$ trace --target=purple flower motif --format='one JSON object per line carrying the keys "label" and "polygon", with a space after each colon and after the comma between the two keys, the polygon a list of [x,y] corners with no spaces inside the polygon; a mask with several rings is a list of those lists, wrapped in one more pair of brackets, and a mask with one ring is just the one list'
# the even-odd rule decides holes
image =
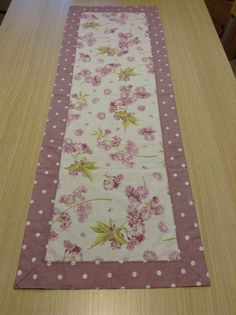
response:
{"label": "purple flower motif", "polygon": [[111,93],[111,89],[107,88],[105,89],[104,90],[104,94],[109,95]]}
{"label": "purple flower motif", "polygon": [[58,236],[58,233],[54,232],[56,231],[51,230],[50,235],[50,240],[52,241],[57,240]]}
{"label": "purple flower motif", "polygon": [[84,131],[83,130],[79,128],[80,129],[76,129],[74,132],[74,133],[76,136],[80,136],[83,135]]}
{"label": "purple flower motif", "polygon": [[135,189],[133,186],[129,185],[125,187],[125,193],[128,198],[129,201],[134,204],[137,203],[141,203],[142,199],[144,199],[148,196],[149,192],[147,188],[144,186],[140,186]]}
{"label": "purple flower motif", "polygon": [[140,105],[136,108],[140,111],[145,111],[146,109],[146,107],[144,105]]}
{"label": "purple flower motif", "polygon": [[70,261],[74,261],[78,259],[79,257],[79,260],[82,260],[83,256],[82,255],[82,251],[81,247],[74,243],[73,243],[69,240],[64,240],[63,245],[64,243],[65,252],[63,260],[69,259]]}
{"label": "purple flower motif", "polygon": [[84,62],[90,62],[91,61],[91,57],[87,54],[81,53],[79,53],[80,59]]}
{"label": "purple flower motif", "polygon": [[146,261],[154,261],[158,260],[157,256],[155,252],[151,250],[146,250],[143,254],[143,259]]}
{"label": "purple flower motif", "polygon": [[92,81],[91,81],[93,86],[97,86],[101,84],[101,77],[99,75],[95,75],[92,79]]}
{"label": "purple flower motif", "polygon": [[150,127],[146,127],[146,128],[139,129],[138,134],[144,136],[144,139],[147,141],[153,141],[155,138],[155,133],[156,131]]}
{"label": "purple flower motif", "polygon": [[136,97],[139,99],[144,99],[148,98],[151,94],[146,91],[144,87],[137,87],[135,90]]}
{"label": "purple flower motif", "polygon": [[106,115],[104,112],[99,112],[97,115],[97,117],[101,120],[105,119]]}
{"label": "purple flower motif", "polygon": [[86,222],[85,221],[90,213],[92,209],[92,206],[90,202],[85,200],[81,202],[80,202],[77,207],[78,219],[80,223]]}
{"label": "purple flower motif", "polygon": [[129,140],[128,140],[126,145],[125,148],[126,152],[132,155],[134,155],[138,153],[138,148],[133,141]]}
{"label": "purple flower motif", "polygon": [[141,217],[143,221],[145,221],[149,220],[152,214],[151,211],[150,207],[145,206],[141,208],[140,211],[140,217]]}
{"label": "purple flower motif", "polygon": [[161,181],[163,178],[162,174],[158,172],[154,172],[153,175],[153,176],[156,180]]}
{"label": "purple flower motif", "polygon": [[169,261],[173,261],[180,260],[180,251],[178,250],[174,251],[172,251],[169,255],[168,259]]}
{"label": "purple flower motif", "polygon": [[111,143],[112,147],[119,147],[122,139],[121,138],[117,136],[113,136],[112,141]]}
{"label": "purple flower motif", "polygon": [[97,145],[98,147],[104,149],[102,150],[109,151],[112,147],[112,146],[108,141],[104,140],[103,141],[99,141]]}
{"label": "purple flower motif", "polygon": [[120,185],[121,182],[123,178],[123,176],[124,175],[120,174],[116,176],[105,176],[107,177],[103,182],[103,186],[105,190],[110,190],[117,189]]}
{"label": "purple flower motif", "polygon": [[73,153],[77,151],[78,149],[78,147],[76,143],[71,140],[72,139],[66,138],[68,139],[64,139],[63,146],[63,151],[67,153]]}
{"label": "purple flower motif", "polygon": [[169,231],[169,229],[167,225],[161,221],[160,222],[158,226],[160,231],[164,233],[168,233]]}
{"label": "purple flower motif", "polygon": [[159,201],[158,197],[154,196],[151,201],[151,211],[154,215],[158,215],[162,214],[164,210],[163,206],[159,203]]}
{"label": "purple flower motif", "polygon": [[67,120],[67,125],[70,125],[71,122],[75,120],[78,120],[80,118],[80,114],[74,114],[70,113],[69,115],[68,113]]}

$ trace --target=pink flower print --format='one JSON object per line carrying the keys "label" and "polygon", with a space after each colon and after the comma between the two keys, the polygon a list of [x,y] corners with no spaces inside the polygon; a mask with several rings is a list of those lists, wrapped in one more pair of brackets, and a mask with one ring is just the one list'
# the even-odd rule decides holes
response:
{"label": "pink flower print", "polygon": [[153,74],[155,74],[155,70],[153,62],[150,60],[150,61],[146,66],[147,70],[148,68],[148,73]]}
{"label": "pink flower print", "polygon": [[107,178],[103,181],[103,184],[104,190],[110,190],[117,189],[119,186],[123,178],[123,176],[124,175],[120,174],[116,176],[108,176],[106,175]]}
{"label": "pink flower print", "polygon": [[126,152],[132,155],[138,154],[139,150],[138,152],[138,148],[133,141],[129,140],[128,140],[126,145],[125,148]]}
{"label": "pink flower print", "polygon": [[84,47],[83,43],[80,41],[78,41],[76,47],[76,48],[80,49]]}
{"label": "pink flower print", "polygon": [[91,57],[87,54],[81,53],[79,53],[80,59],[84,62],[90,62],[91,61]]}
{"label": "pink flower print", "polygon": [[130,227],[136,227],[140,222],[141,224],[140,219],[140,218],[137,208],[133,205],[129,205],[128,208],[127,213],[128,213],[127,217],[128,223]]}
{"label": "pink flower print", "polygon": [[80,129],[76,129],[74,132],[74,133],[76,136],[80,136],[83,135],[84,131],[83,130],[79,128]]}
{"label": "pink flower print", "polygon": [[75,196],[77,198],[81,198],[82,195],[87,192],[87,188],[85,186],[81,186],[77,188],[73,191],[73,196]]}
{"label": "pink flower print", "polygon": [[145,111],[146,109],[146,107],[144,105],[140,105],[136,108],[140,111]]}
{"label": "pink flower print", "polygon": [[151,215],[151,211],[149,207],[145,206],[146,207],[142,207],[140,210],[140,216],[143,221],[146,221],[150,219]]}
{"label": "pink flower print", "polygon": [[58,236],[58,233],[54,232],[56,231],[51,230],[50,235],[50,240],[52,241],[57,240]]}
{"label": "pink flower print", "polygon": [[81,102],[76,108],[77,111],[81,111],[87,107],[88,107],[87,103],[83,103]]}
{"label": "pink flower print", "polygon": [[129,185],[125,187],[125,193],[128,198],[129,201],[134,204],[139,203],[141,203],[142,199],[144,199],[148,196],[149,192],[147,188],[144,186],[140,186],[135,189],[133,186]]}
{"label": "pink flower print", "polygon": [[132,168],[136,165],[135,164],[130,157],[128,157],[124,159],[123,164],[128,168]]}
{"label": "pink flower print", "polygon": [[92,101],[93,105],[94,104],[98,103],[100,99],[96,97],[97,98],[93,98]]}
{"label": "pink flower print", "polygon": [[158,226],[160,231],[164,233],[168,233],[169,231],[169,229],[167,225],[161,221],[160,222]]}
{"label": "pink flower print", "polygon": [[180,251],[178,250],[176,251],[172,251],[169,255],[168,259],[169,261],[173,261],[180,260]]}
{"label": "pink flower print", "polygon": [[156,180],[161,181],[163,178],[162,174],[158,172],[154,172],[153,175],[153,176]]}
{"label": "pink flower print", "polygon": [[131,251],[144,240],[144,235],[142,234],[138,234],[134,236],[132,236],[132,237],[127,244],[127,249]]}
{"label": "pink flower print", "polygon": [[93,86],[97,86],[101,84],[101,77],[97,75],[95,75],[92,79],[92,84]]}
{"label": "pink flower print", "polygon": [[70,113],[69,115],[68,113],[67,120],[67,125],[69,125],[72,121],[80,119],[80,114],[74,114]]}
{"label": "pink flower print", "polygon": [[164,210],[163,206],[159,203],[159,201],[158,197],[154,196],[151,201],[151,211],[154,215],[158,215],[162,214]]}
{"label": "pink flower print", "polygon": [[75,80],[81,80],[82,78],[88,81],[89,80],[90,80],[92,74],[90,70],[86,69],[82,69],[79,73],[75,75]]}
{"label": "pink flower print", "polygon": [[97,115],[97,117],[101,120],[105,119],[106,115],[104,112],[99,112]]}
{"label": "pink flower print", "polygon": [[111,93],[111,89],[107,88],[105,89],[104,90],[104,94],[109,95]]}
{"label": "pink flower print", "polygon": [[125,159],[125,154],[122,152],[115,152],[117,153],[112,153],[110,154],[110,158],[115,161],[124,161]]}
{"label": "pink flower print", "polygon": [[82,151],[87,154],[93,154],[93,152],[89,146],[87,144],[83,143],[81,146]]}
{"label": "pink flower print", "polygon": [[78,217],[79,219],[77,220],[81,223],[85,222],[85,221],[87,218],[92,209],[91,203],[89,201],[85,201],[85,200],[79,203],[77,209]]}
{"label": "pink flower print", "polygon": [[67,153],[73,153],[77,151],[78,149],[78,148],[77,144],[72,141],[71,139],[67,138],[65,140],[64,138],[63,147],[63,151]]}
{"label": "pink flower print", "polygon": [[105,140],[101,141],[99,141],[97,146],[102,149],[106,151],[109,151],[112,147],[110,143]]}
{"label": "pink flower print", "polygon": [[112,34],[119,28],[107,28],[104,33],[107,34]]}
{"label": "pink flower print", "polygon": [[100,58],[100,59],[97,60],[98,63],[103,63],[104,61],[104,60]]}
{"label": "pink flower print", "polygon": [[117,109],[118,107],[116,103],[115,102],[111,102],[109,107],[109,111],[110,113],[114,113]]}
{"label": "pink flower print", "polygon": [[111,130],[110,129],[106,129],[104,130],[105,134],[106,135],[107,135],[111,134]]}
{"label": "pink flower print", "polygon": [[151,250],[146,250],[143,254],[143,259],[146,261],[154,261],[158,260],[157,256],[155,252]]}
{"label": "pink flower print", "polygon": [[57,221],[60,222],[60,226],[63,230],[67,228],[72,224],[69,213],[67,212],[61,212],[59,218],[58,217]]}
{"label": "pink flower print", "polygon": [[130,56],[126,58],[128,59],[127,60],[131,62],[135,60],[135,58]]}
{"label": "pink flower print", "polygon": [[63,195],[59,198],[59,202],[64,204],[66,205],[70,205],[74,203],[76,199],[74,195],[72,194],[66,194],[68,195]]}
{"label": "pink flower print", "polygon": [[153,141],[155,138],[155,133],[156,131],[150,127],[145,128],[139,129],[138,134],[144,136],[144,139],[147,141]]}
{"label": "pink flower print", "polygon": [[[82,251],[81,247],[76,244],[73,243],[69,240],[64,240],[63,245],[64,243],[65,252],[63,260],[67,259],[72,260],[76,260],[77,256],[81,261],[82,259]],[[66,256],[70,255],[69,256],[69,257]]]}
{"label": "pink flower print", "polygon": [[119,147],[122,139],[121,138],[117,136],[113,136],[112,141],[111,143],[112,147]]}
{"label": "pink flower print", "polygon": [[138,99],[144,99],[148,98],[151,94],[146,91],[144,87],[137,87],[135,90],[135,95],[136,95]]}

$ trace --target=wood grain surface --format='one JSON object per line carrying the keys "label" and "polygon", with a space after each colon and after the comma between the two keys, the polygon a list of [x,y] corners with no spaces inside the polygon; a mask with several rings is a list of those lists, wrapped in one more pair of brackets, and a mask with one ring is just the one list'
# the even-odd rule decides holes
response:
{"label": "wood grain surface", "polygon": [[206,257],[211,277],[211,287],[169,289],[64,291],[48,290],[14,290],[13,286],[37,162],[51,96],[62,34],[68,7],[72,4],[94,5],[96,1],[41,0],[13,0],[8,12],[0,28],[0,205],[0,315],[66,315],[109,315],[127,314],[144,315],[234,315],[236,308],[236,166],[236,122],[236,82],[205,6],[202,0],[112,1],[97,1],[97,5],[114,4],[126,4],[158,5],[165,33],[183,139]]}

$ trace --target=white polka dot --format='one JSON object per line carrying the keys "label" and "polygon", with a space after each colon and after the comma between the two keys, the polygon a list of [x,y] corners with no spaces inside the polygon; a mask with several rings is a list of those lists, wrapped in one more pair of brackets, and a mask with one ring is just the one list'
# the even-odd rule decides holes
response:
{"label": "white polka dot", "polygon": [[59,100],[56,102],[60,103],[63,101]]}
{"label": "white polka dot", "polygon": [[76,265],[76,261],[72,260],[71,263],[72,266],[75,266]]}
{"label": "white polka dot", "polygon": [[177,192],[176,194],[177,196],[181,196],[181,192]]}
{"label": "white polka dot", "polygon": [[125,287],[123,286],[121,286],[120,289],[125,289]]}
{"label": "white polka dot", "polygon": [[185,185],[188,186],[189,184],[188,180],[187,182],[186,180]]}
{"label": "white polka dot", "polygon": [[122,264],[125,262],[123,260],[119,260],[119,263]]}
{"label": "white polka dot", "polygon": [[49,268],[52,264],[52,262],[50,261],[49,262],[48,260],[47,265]]}
{"label": "white polka dot", "polygon": [[55,180],[52,182],[56,184],[56,183],[59,181]]}
{"label": "white polka dot", "polygon": [[192,206],[193,205],[193,201],[189,201],[189,205]]}
{"label": "white polka dot", "polygon": [[185,274],[186,273],[186,269],[182,268],[181,271],[182,274]]}
{"label": "white polka dot", "polygon": [[135,272],[132,272],[132,277],[135,277],[133,278],[137,277],[137,272],[133,271]]}
{"label": "white polka dot", "polygon": [[31,261],[34,262],[36,262],[37,258],[36,260],[36,257],[32,257]]}
{"label": "white polka dot", "polygon": [[162,274],[161,270],[157,270],[156,272],[157,276],[161,276]]}
{"label": "white polka dot", "polygon": [[56,111],[55,115],[59,115],[58,111],[57,113]]}
{"label": "white polka dot", "polygon": [[32,200],[31,199],[30,204],[33,204],[34,202],[34,200]]}
{"label": "white polka dot", "polygon": [[197,281],[196,284],[196,286],[201,286],[203,284],[199,281]]}
{"label": "white polka dot", "polygon": [[108,278],[112,278],[112,273],[109,272],[107,275]]}
{"label": "white polka dot", "polygon": [[185,213],[183,211],[181,214],[181,217],[185,217]]}
{"label": "white polka dot", "polygon": [[185,168],[186,166],[185,162],[184,164],[183,162],[181,165],[182,168]]}
{"label": "white polka dot", "polygon": [[35,236],[38,238],[40,237],[40,233],[38,232],[34,234],[36,235]]}
{"label": "white polka dot", "polygon": [[147,286],[144,288],[149,289],[152,287],[150,285],[145,285]]}
{"label": "white polka dot", "polygon": [[62,280],[63,276],[60,274],[57,276],[58,280]]}
{"label": "white polka dot", "polygon": [[27,226],[30,225],[30,221],[26,221],[26,224]]}
{"label": "white polka dot", "polygon": [[25,244],[24,245],[23,243],[22,248],[24,251],[27,247],[27,245]]}
{"label": "white polka dot", "polygon": [[42,190],[42,194],[46,194],[46,190]]}
{"label": "white polka dot", "polygon": [[166,104],[165,100],[164,102],[163,100],[162,104]]}
{"label": "white polka dot", "polygon": [[61,164],[58,162],[57,161],[56,166],[59,166]]}
{"label": "white polka dot", "polygon": [[169,115],[166,113],[163,115],[166,117]]}
{"label": "white polka dot", "polygon": [[185,240],[189,240],[190,238],[190,236],[189,235],[185,235]]}
{"label": "white polka dot", "polygon": [[209,272],[207,272],[206,275],[208,278],[210,277]]}
{"label": "white polka dot", "polygon": [[84,280],[88,278],[88,275],[87,274],[83,274],[82,277]]}
{"label": "white polka dot", "polygon": [[56,125],[53,125],[53,129],[57,128],[56,127]]}
{"label": "white polka dot", "polygon": [[175,282],[174,284],[173,282],[171,285],[171,288],[175,288],[176,286]]}
{"label": "white polka dot", "polygon": [[42,209],[37,212],[41,215],[42,213],[43,215],[43,210]]}
{"label": "white polka dot", "polygon": [[50,172],[46,171],[43,173],[47,175],[47,174]]}
{"label": "white polka dot", "polygon": [[20,270],[18,270],[17,273],[18,276],[21,276],[22,275],[22,271]]}
{"label": "white polka dot", "polygon": [[175,173],[174,172],[173,177],[177,177],[178,175],[179,174]]}
{"label": "white polka dot", "polygon": [[171,128],[168,126],[164,129],[169,130]]}
{"label": "white polka dot", "polygon": [[177,120],[175,119],[172,121],[175,123],[177,123]]}
{"label": "white polka dot", "polygon": [[195,266],[196,264],[197,263],[193,260],[190,262],[191,266]]}
{"label": "white polka dot", "polygon": [[51,138],[50,143],[53,143],[55,141],[52,139]]}
{"label": "white polka dot", "polygon": [[204,251],[204,250],[203,246],[199,246],[199,251]]}
{"label": "white polka dot", "polygon": [[181,152],[182,150],[182,148],[179,148],[178,151]]}
{"label": "white polka dot", "polygon": [[179,137],[179,133],[176,133],[176,137]]}
{"label": "white polka dot", "polygon": [[36,181],[35,179],[34,184],[37,184],[37,180]]}
{"label": "white polka dot", "polygon": [[174,157],[170,157],[170,160],[174,160]]}
{"label": "white polka dot", "polygon": [[198,223],[196,222],[195,221],[193,225],[195,226],[193,227],[198,227]]}
{"label": "white polka dot", "polygon": [[39,277],[38,276],[37,274],[33,274],[32,278],[35,280]]}
{"label": "white polka dot", "polygon": [[172,144],[172,141],[170,140],[169,139],[168,144]]}
{"label": "white polka dot", "polygon": [[51,158],[53,156],[49,154],[49,155],[46,156],[49,158]]}

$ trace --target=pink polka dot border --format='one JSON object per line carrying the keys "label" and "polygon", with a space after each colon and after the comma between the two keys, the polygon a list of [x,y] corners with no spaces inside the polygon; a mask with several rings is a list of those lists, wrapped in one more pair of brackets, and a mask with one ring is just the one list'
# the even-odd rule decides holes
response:
{"label": "pink polka dot border", "polygon": [[[63,38],[48,118],[42,146],[27,219],[19,264],[16,274],[15,288],[75,289],[134,288],[149,288],[165,287],[172,288],[186,286],[202,286],[209,285],[210,281],[204,257],[204,251],[200,236],[184,152],[175,101],[165,41],[158,11],[156,7],[140,6],[120,6],[88,7],[72,6],[69,10],[64,31]],[[48,223],[52,217],[53,204],[57,189],[62,143],[66,125],[73,70],[80,16],[84,11],[97,12],[122,12],[145,13],[147,19],[155,69],[156,85],[159,111],[163,136],[163,141],[170,192],[173,208],[178,242],[181,252],[181,260],[167,262],[163,261],[155,262],[102,262],[98,263],[86,262],[69,263],[65,262],[49,262],[45,261],[46,248],[50,233],[50,227]]]}

